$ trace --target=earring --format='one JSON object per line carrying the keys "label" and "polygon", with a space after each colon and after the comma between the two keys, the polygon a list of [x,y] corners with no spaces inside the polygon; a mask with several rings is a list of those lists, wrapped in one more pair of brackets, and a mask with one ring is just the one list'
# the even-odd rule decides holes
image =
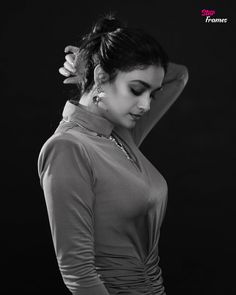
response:
{"label": "earring", "polygon": [[98,94],[94,96],[92,100],[93,100],[93,104],[94,102],[97,106],[98,104],[102,99],[103,94],[104,96],[104,92],[100,85],[98,85],[96,89],[96,90]]}
{"label": "earring", "polygon": [[104,92],[101,86],[99,84],[97,87],[98,96],[99,95]]}
{"label": "earring", "polygon": [[101,100],[101,98],[97,95],[92,98],[94,99],[92,99],[94,104],[98,105],[98,104]]}

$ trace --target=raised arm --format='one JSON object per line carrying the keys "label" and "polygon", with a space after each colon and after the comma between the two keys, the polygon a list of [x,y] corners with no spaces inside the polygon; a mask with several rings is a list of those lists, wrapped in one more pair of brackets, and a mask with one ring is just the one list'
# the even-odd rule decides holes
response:
{"label": "raised arm", "polygon": [[[130,130],[130,132],[134,141],[137,146],[140,146],[143,141],[148,134],[156,124],[158,122],[180,95],[188,81],[189,76],[187,67],[183,65],[170,62],[168,64],[167,73],[166,73],[162,84],[163,88],[162,91],[156,93],[156,97],[151,101],[151,106],[149,111],[140,119],[136,123],[134,128]],[[72,52],[72,54],[66,54],[66,62],[64,63],[64,67],[59,68],[59,72],[64,76],[68,77],[70,78],[65,79],[63,83],[76,83],[77,81],[76,72],[73,64],[75,57],[74,53],[79,49],[73,46],[67,46],[65,49],[65,53]],[[72,75],[75,77],[70,77]]]}
{"label": "raised arm", "polygon": [[138,121],[133,129],[131,129],[131,134],[137,146],[140,146],[143,141],[148,134],[155,125],[166,112],[179,96],[183,90],[187,82],[189,77],[187,67],[183,65],[177,64],[170,62],[168,65],[168,69],[162,84],[163,90],[156,93],[156,97],[151,102],[151,106],[149,111]]}
{"label": "raised arm", "polygon": [[38,164],[38,169],[41,183],[44,193],[49,220],[55,252],[59,267],[64,283],[73,295],[110,295],[96,272],[94,260],[94,221],[93,206],[95,197],[92,190],[93,177],[86,159],[86,152],[76,143],[71,140],[58,138],[46,143],[40,152]]}

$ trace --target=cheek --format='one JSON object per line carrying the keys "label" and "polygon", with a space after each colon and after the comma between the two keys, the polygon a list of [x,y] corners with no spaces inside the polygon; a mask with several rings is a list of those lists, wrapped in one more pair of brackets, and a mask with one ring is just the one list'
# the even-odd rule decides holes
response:
{"label": "cheek", "polygon": [[118,114],[126,113],[130,111],[131,108],[135,105],[136,101],[136,99],[129,90],[127,86],[121,83],[120,85],[119,83],[115,85],[110,89],[110,106],[113,111]]}
{"label": "cheek", "polygon": [[121,113],[125,113],[130,112],[130,110],[133,106],[135,103],[135,101],[130,95],[126,94],[120,94],[116,99],[116,104],[117,112]]}
{"label": "cheek", "polygon": [[126,109],[131,107],[136,103],[136,99],[135,98],[132,94],[127,87],[124,86],[119,88],[119,91],[117,91],[117,102],[119,102],[120,108],[126,110]]}

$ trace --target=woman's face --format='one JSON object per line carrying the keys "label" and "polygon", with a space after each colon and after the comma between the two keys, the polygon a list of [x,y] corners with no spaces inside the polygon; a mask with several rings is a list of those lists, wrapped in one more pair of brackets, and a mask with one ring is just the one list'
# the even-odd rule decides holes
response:
{"label": "woman's face", "polygon": [[103,88],[105,92],[107,97],[106,104],[108,108],[108,112],[106,112],[106,118],[112,122],[112,123],[120,125],[127,128],[133,128],[136,122],[137,122],[138,118],[132,116],[131,114],[142,115],[150,109],[150,103],[161,87],[164,77],[164,68],[152,65],[144,69],[139,69],[128,72],[119,72],[115,80],[111,83],[107,83]]}

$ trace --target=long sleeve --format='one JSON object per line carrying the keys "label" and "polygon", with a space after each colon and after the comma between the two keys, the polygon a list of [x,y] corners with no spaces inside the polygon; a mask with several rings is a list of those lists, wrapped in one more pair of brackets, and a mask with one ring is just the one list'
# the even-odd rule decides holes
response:
{"label": "long sleeve", "polygon": [[151,101],[151,106],[149,111],[138,121],[133,129],[131,129],[131,134],[134,140],[135,144],[139,147],[145,138],[151,130],[181,94],[188,80],[188,71],[185,66],[172,63],[169,63],[168,70],[163,82],[163,91],[157,93],[156,98]]}
{"label": "long sleeve", "polygon": [[110,295],[96,271],[94,260],[94,218],[93,209],[95,197],[92,189],[94,181],[93,174],[89,164],[89,158],[84,147],[67,135],[54,136],[45,143],[40,153],[38,161],[38,169],[41,183],[44,193],[51,231],[55,252],[59,267],[64,283],[73,295]]}

